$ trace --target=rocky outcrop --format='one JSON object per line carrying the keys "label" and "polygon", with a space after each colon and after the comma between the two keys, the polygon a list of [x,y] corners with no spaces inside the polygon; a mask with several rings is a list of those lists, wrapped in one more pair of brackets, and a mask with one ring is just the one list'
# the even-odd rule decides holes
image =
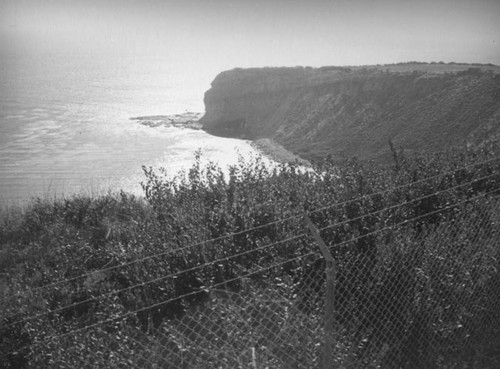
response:
{"label": "rocky outcrop", "polygon": [[202,113],[187,112],[182,114],[170,115],[145,116],[129,118],[136,121],[138,121],[142,125],[150,127],[164,127],[187,128],[197,130],[203,129],[199,120]]}
{"label": "rocky outcrop", "polygon": [[448,65],[419,63],[368,67],[352,67],[235,69],[218,75],[205,95],[206,112],[200,121],[207,132],[220,135],[253,139],[271,138],[289,150],[307,159],[322,157],[329,154],[338,159],[343,153],[366,159],[382,160],[389,155],[388,141],[408,150],[431,151],[482,139],[500,130],[500,67],[447,64]]}

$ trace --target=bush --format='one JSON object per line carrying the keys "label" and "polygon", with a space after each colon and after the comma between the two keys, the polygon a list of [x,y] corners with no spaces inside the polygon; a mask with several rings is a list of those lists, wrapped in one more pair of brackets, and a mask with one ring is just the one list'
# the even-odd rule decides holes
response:
{"label": "bush", "polygon": [[[291,281],[295,286],[305,285],[311,270],[322,268],[315,257],[299,258],[317,251],[308,238],[300,214],[308,210],[326,243],[331,247],[338,264],[338,285],[336,299],[345,324],[357,323],[356,333],[360,338],[373,331],[365,356],[379,344],[396,345],[382,337],[389,327],[400,343],[387,357],[402,366],[401,352],[422,361],[429,349],[419,345],[429,337],[442,337],[448,329],[462,325],[469,336],[479,335],[474,322],[487,316],[479,310],[467,310],[473,300],[491,304],[488,289],[498,270],[498,251],[492,248],[474,252],[473,233],[459,230],[477,227],[474,232],[492,232],[489,194],[482,200],[471,200],[481,195],[493,193],[500,188],[499,143],[494,139],[478,147],[424,156],[411,156],[394,150],[394,165],[385,168],[346,157],[342,165],[335,165],[328,159],[315,163],[312,170],[304,170],[294,165],[266,166],[261,158],[243,159],[226,174],[214,163],[202,167],[199,155],[190,170],[170,180],[164,171],[145,168],[144,199],[123,193],[92,198],[79,196],[51,202],[36,200],[18,217],[6,217],[0,233],[2,299],[0,305],[0,351],[9,353],[3,367],[81,366],[80,359],[107,345],[106,340],[118,335],[132,347],[124,332],[132,327],[148,333],[167,320],[182,317],[194,306],[201,306],[208,298],[207,289],[215,284],[234,293],[244,288],[239,276],[269,267],[266,272],[249,277],[259,287],[273,290],[275,278]],[[84,338],[76,347],[54,345],[48,338],[124,315],[128,315],[109,328],[104,324],[93,342]],[[464,336],[457,334],[453,352],[457,353]],[[447,318],[429,327],[444,310]],[[454,206],[468,199],[473,201],[465,208]],[[275,263],[295,259],[279,268],[271,268]],[[439,238],[443,231],[451,232],[446,242]],[[467,297],[456,298],[463,293],[463,284],[467,286]],[[424,247],[415,252],[415,246],[424,239]],[[373,316],[372,311],[384,311],[380,317]],[[39,346],[21,349],[34,343]]]}

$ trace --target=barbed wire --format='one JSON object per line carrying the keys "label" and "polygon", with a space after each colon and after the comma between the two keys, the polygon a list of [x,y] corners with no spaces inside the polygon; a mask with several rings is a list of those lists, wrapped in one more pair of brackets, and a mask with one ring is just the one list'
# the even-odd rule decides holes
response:
{"label": "barbed wire", "polygon": [[159,282],[169,278],[174,278],[186,273],[192,272],[218,263],[228,261],[234,258],[240,257],[258,251],[283,243],[300,238],[301,238],[307,234],[303,233],[301,235],[295,236],[270,244],[265,245],[258,248],[251,249],[238,254],[218,259],[187,269],[151,280],[130,286],[122,289],[116,290],[72,304],[64,306],[42,313],[22,319],[6,325],[8,327],[30,320],[53,314],[68,309],[84,304],[98,300],[102,298],[128,291],[139,287],[143,287],[150,284]]}
{"label": "barbed wire", "polygon": [[[302,234],[273,243],[265,245],[223,258],[218,259],[187,269],[165,276],[155,279],[143,282],[120,290],[113,291],[94,297],[39,314],[22,319],[7,325],[10,326],[58,312],[106,297],[157,282],[170,278],[176,277],[185,273],[192,272],[203,268],[207,266],[226,261],[243,256],[293,240],[301,238],[307,234],[303,233]],[[353,218],[336,223],[320,229],[325,230],[345,224],[371,216],[381,212],[401,207],[426,198],[434,196],[439,193],[448,191],[471,184],[475,182],[489,178],[495,175],[489,175],[458,185],[424,196],[406,202],[382,209]],[[116,268],[112,267],[111,268],[103,269],[88,274],[89,276],[95,274],[105,272]],[[193,247],[193,244],[184,248],[170,251],[172,253],[178,252]],[[211,240],[197,244],[195,246],[202,246]],[[340,244],[351,242],[356,239],[353,239]],[[24,291],[33,293],[34,289]],[[369,233],[362,236],[369,235]],[[437,210],[441,211],[442,209]]]}
{"label": "barbed wire", "polygon": [[[164,300],[160,302],[138,309],[130,311],[121,315],[103,320],[90,325],[66,332],[66,333],[45,338],[51,341],[65,337],[70,335],[76,333],[131,316],[137,313],[156,308],[169,303],[202,293],[205,291],[218,287],[223,287],[229,283],[244,279],[267,270],[269,270],[310,256],[317,255],[320,251],[314,251],[269,265],[265,267],[261,267],[246,274],[213,284],[209,287],[205,286],[202,289]],[[346,241],[334,244],[328,247],[337,247],[343,244],[351,243],[361,239],[411,222],[418,219],[422,219],[429,216],[437,214],[444,210],[451,209],[482,197],[485,197],[495,192],[500,190],[496,189],[465,200],[459,203],[453,204],[431,212],[405,220],[399,223],[388,226],[383,228]],[[16,352],[42,344],[42,342],[36,342],[16,349]],[[330,228],[330,226],[318,229],[321,231]],[[0,357],[4,357],[15,352],[10,352]],[[490,198],[498,198],[498,196],[494,196]]]}
{"label": "barbed wire", "polygon": [[[173,253],[181,252],[210,243],[245,234],[257,230],[281,223],[304,216],[304,212],[284,218],[240,231],[227,234],[219,237],[178,248],[158,253],[141,258],[133,260],[129,262],[93,271],[74,277],[54,282],[44,285],[25,290],[27,292],[32,292],[66,283],[72,282],[93,275],[110,271],[163,256]],[[313,210],[305,212],[305,214],[310,215],[336,207],[340,207],[367,197],[373,196],[411,186],[424,181],[441,177],[450,174],[467,167],[467,166],[431,177],[427,177],[421,180],[371,194],[365,195],[352,199]],[[493,174],[481,178],[475,179],[471,181],[424,196],[418,199],[411,200],[411,202],[433,196],[437,193],[448,191],[454,188],[467,185],[497,175]],[[482,165],[500,159],[500,157],[483,162],[471,165],[471,166]],[[363,215],[362,217],[366,217],[372,215],[389,208],[385,208],[378,211]],[[390,208],[402,206],[406,203],[401,203]],[[352,221],[355,219],[351,219],[344,222]]]}

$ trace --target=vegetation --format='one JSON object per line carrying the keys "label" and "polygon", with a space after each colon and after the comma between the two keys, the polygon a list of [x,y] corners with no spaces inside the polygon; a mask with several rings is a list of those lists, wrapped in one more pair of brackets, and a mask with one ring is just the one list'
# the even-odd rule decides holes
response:
{"label": "vegetation", "polygon": [[380,163],[387,163],[387,141],[391,140],[407,149],[424,152],[433,152],[470,143],[476,144],[493,135],[499,134],[498,113],[500,106],[500,67],[474,64],[414,63],[389,65],[349,67],[325,67],[312,69],[288,68],[246,69],[227,71],[220,74],[205,95],[206,113],[200,120],[204,129],[213,134],[254,139],[271,139],[302,158],[309,160],[321,160],[330,154],[340,166],[343,155],[355,156],[362,160],[375,160]]}
{"label": "vegetation", "polygon": [[[138,330],[148,335],[167,321],[185,316],[193,306],[202,306],[209,298],[208,289],[212,286],[234,292],[245,290],[243,274],[254,288],[272,291],[285,287],[299,297],[312,270],[321,268],[312,239],[300,235],[306,231],[301,214],[310,210],[313,222],[323,229],[322,238],[330,245],[338,264],[337,321],[350,329],[350,340],[387,346],[386,367],[408,367],[425,361],[427,367],[447,367],[447,359],[480,367],[499,367],[499,353],[489,350],[498,345],[500,292],[498,243],[478,248],[474,242],[476,234],[495,235],[500,220],[492,205],[500,187],[500,141],[493,139],[477,147],[424,156],[414,156],[392,149],[394,164],[385,168],[346,157],[340,166],[328,159],[314,164],[314,171],[302,171],[295,165],[266,166],[261,158],[243,159],[230,169],[227,180],[222,170],[212,163],[202,168],[199,157],[189,172],[169,180],[162,171],[145,168],[144,199],[123,193],[92,198],[81,196],[51,201],[34,200],[21,214],[4,214],[0,231],[0,364],[2,368],[23,368],[107,366],[127,367],[141,349],[129,331]],[[452,331],[454,342],[437,354],[425,342],[443,342]],[[310,303],[320,291],[302,294],[304,304]],[[369,360],[373,348],[364,348],[363,355]],[[392,333],[378,338],[376,332],[387,332],[388,326]],[[445,233],[450,235],[444,240],[438,237]]]}

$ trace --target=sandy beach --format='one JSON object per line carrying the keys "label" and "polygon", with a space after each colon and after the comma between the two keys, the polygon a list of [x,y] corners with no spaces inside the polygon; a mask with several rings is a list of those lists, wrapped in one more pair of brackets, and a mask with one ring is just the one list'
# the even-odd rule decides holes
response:
{"label": "sandy beach", "polygon": [[252,147],[267,157],[277,162],[282,163],[297,163],[302,166],[310,167],[312,165],[309,161],[302,158],[294,154],[273,140],[271,139],[265,138],[256,140],[251,143]]}
{"label": "sandy beach", "polygon": [[[202,118],[203,113],[186,112],[182,114],[170,115],[146,116],[130,118],[132,120],[137,121],[142,125],[154,128],[157,127],[170,127],[183,128],[197,130],[203,129],[202,124],[198,121]],[[297,163],[302,166],[311,166],[310,162],[294,154],[273,140],[268,138],[264,138],[248,142],[258,152],[273,161],[280,163]]]}

